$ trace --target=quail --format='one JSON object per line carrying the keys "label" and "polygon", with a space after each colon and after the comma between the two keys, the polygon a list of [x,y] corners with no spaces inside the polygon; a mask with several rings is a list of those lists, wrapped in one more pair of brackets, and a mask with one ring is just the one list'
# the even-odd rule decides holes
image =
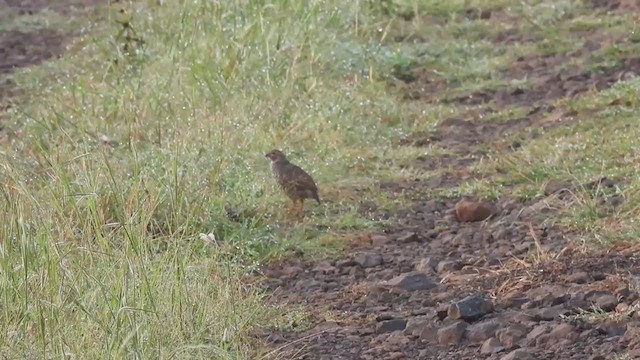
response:
{"label": "quail", "polygon": [[271,165],[273,174],[278,185],[281,189],[292,201],[289,210],[295,210],[297,204],[299,203],[298,211],[302,212],[304,208],[304,199],[314,199],[320,204],[320,200],[317,187],[312,177],[298,166],[289,162],[284,153],[279,150],[273,150],[264,155],[271,160]]}

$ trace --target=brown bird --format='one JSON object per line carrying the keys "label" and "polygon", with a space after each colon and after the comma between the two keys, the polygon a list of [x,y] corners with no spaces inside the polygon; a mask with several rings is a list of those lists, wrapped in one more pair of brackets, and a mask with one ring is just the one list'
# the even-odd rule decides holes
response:
{"label": "brown bird", "polygon": [[279,150],[273,150],[265,155],[271,160],[272,171],[276,181],[279,186],[283,191],[292,201],[288,211],[295,210],[297,203],[301,204],[298,211],[304,211],[304,199],[315,199],[320,204],[317,187],[312,177],[299,167],[289,162],[284,153]]}

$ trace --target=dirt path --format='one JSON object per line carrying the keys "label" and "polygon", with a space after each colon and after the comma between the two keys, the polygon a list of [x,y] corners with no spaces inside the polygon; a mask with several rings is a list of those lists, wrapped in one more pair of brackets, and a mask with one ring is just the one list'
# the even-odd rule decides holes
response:
{"label": "dirt path", "polygon": [[[415,160],[413,167],[444,170],[427,181],[380,183],[380,191],[410,194],[406,209],[393,215],[397,225],[379,233],[363,235],[342,258],[317,261],[288,261],[264,267],[265,286],[274,293],[273,302],[304,306],[314,312],[314,325],[304,332],[265,332],[264,338],[274,346],[285,348],[286,358],[305,359],[613,359],[615,354],[626,354],[622,358],[640,358],[640,316],[639,312],[640,260],[636,255],[638,247],[620,244],[609,250],[586,251],[580,237],[540,218],[550,219],[562,204],[572,201],[572,188],[579,185],[596,196],[596,189],[614,189],[624,185],[605,178],[587,184],[549,183],[547,197],[531,203],[505,197],[497,202],[499,211],[495,217],[483,222],[458,222],[454,210],[457,199],[434,199],[419,195],[435,188],[448,188],[482,175],[473,172],[473,165],[483,158],[487,147],[509,151],[521,145],[503,141],[509,134],[522,134],[522,141],[528,141],[532,129],[566,126],[584,115],[555,106],[554,101],[608,88],[620,80],[640,73],[640,56],[625,56],[615,65],[594,71],[589,68],[591,52],[623,40],[599,30],[581,34],[586,38],[582,50],[563,55],[523,57],[502,72],[506,79],[518,79],[528,75],[533,86],[525,88],[495,88],[443,98],[438,95],[447,85],[434,80],[428,69],[415,69],[404,79],[407,101],[437,102],[488,105],[483,112],[469,113],[467,117],[444,119],[434,132],[413,134],[400,145],[423,146],[436,143],[456,154],[439,157],[426,156]],[[500,122],[486,122],[483,115],[516,106],[528,108],[527,115]],[[594,1],[590,11],[629,11],[633,2]],[[523,43],[541,41],[526,34],[505,33],[495,41]],[[609,196],[598,199],[599,207],[615,207],[622,200],[612,190]]]}

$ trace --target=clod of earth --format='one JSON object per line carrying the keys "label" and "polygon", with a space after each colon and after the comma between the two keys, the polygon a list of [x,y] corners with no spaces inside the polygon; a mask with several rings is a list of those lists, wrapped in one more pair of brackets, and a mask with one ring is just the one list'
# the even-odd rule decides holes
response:
{"label": "clod of earth", "polygon": [[498,212],[496,205],[489,201],[483,200],[474,201],[466,199],[461,199],[455,206],[455,211],[458,221],[463,222],[473,222],[482,221],[487,219]]}

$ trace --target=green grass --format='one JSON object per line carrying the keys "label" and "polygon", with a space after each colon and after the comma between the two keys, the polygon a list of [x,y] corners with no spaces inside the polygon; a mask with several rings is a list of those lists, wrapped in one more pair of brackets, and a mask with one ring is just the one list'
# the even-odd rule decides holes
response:
{"label": "green grass", "polygon": [[[407,74],[423,66],[445,88],[437,98],[498,87],[530,86],[528,79],[505,79],[501,72],[520,56],[563,53],[581,45],[576,31],[605,27],[624,34],[629,14],[606,15],[586,11],[582,1],[529,1],[377,1],[343,2],[335,0],[299,2],[285,0],[216,2],[200,0],[187,2],[167,1],[162,7],[151,1],[132,7],[132,26],[145,45],[126,54],[117,35],[117,8],[96,12],[96,22],[52,20],[57,27],[82,26],[92,30],[78,39],[64,58],[18,72],[13,76],[30,100],[9,113],[10,142],[0,147],[3,191],[0,201],[0,291],[1,313],[0,352],[11,358],[177,358],[256,359],[273,354],[250,335],[255,327],[297,328],[305,314],[289,314],[290,309],[266,305],[265,295],[241,280],[259,264],[299,251],[309,256],[338,255],[353,233],[386,224],[358,213],[359,201],[372,201],[387,210],[402,209],[412,197],[379,191],[379,181],[425,179],[444,170],[426,171],[410,166],[418,156],[453,153],[436,145],[422,148],[399,146],[400,140],[416,132],[433,130],[439,120],[487,108],[400,100],[410,85],[390,87],[394,72]],[[624,204],[604,214],[586,190],[560,216],[563,223],[599,239],[634,238],[640,231],[633,220],[638,214],[637,134],[636,130],[638,79],[629,79],[601,93],[587,93],[576,99],[559,99],[555,104],[588,115],[570,126],[541,133],[513,152],[498,151],[472,171],[484,177],[453,188],[436,190],[424,196],[455,196],[472,193],[492,198],[508,195],[521,199],[538,199],[546,181],[559,178],[589,181],[600,175],[624,177]],[[265,152],[279,147],[317,179],[325,205],[307,204],[307,219],[294,223],[284,217],[285,198],[274,186]],[[638,49],[634,42],[598,51],[589,66],[609,65]],[[541,36],[536,43],[493,44],[490,39],[507,29]],[[490,111],[484,119],[499,122],[527,114],[526,106]],[[15,19],[8,28],[40,28],[40,14],[28,19]],[[491,19],[467,19],[467,8],[492,11]],[[607,107],[614,98],[631,105]]]}

